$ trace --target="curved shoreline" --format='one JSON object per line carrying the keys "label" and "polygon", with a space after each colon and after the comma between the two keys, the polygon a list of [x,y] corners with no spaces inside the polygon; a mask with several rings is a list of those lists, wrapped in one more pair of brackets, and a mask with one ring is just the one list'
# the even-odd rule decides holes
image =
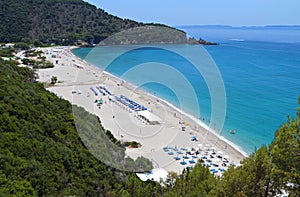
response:
{"label": "curved shoreline", "polygon": [[189,118],[194,122],[204,129],[208,131],[217,137],[217,138],[230,146],[245,157],[247,157],[249,156],[241,147],[237,145],[233,142],[227,139],[223,136],[219,135],[216,131],[211,128],[206,124],[199,119],[192,115],[180,109],[169,102],[163,99],[152,94],[146,90],[145,89],[141,89],[131,82],[126,81],[126,80],[119,77],[108,72],[103,70],[95,65],[92,64],[83,59],[82,59],[74,54],[72,51],[76,47],[69,49],[70,52],[73,56],[74,57],[80,61],[84,62],[84,63],[96,68],[100,70],[105,74],[116,79],[117,80],[125,82],[125,83],[135,89],[138,89],[142,91],[147,94],[147,95],[164,103],[180,114],[181,114]]}
{"label": "curved shoreline", "polygon": [[[138,141],[142,144],[142,147],[137,149],[127,149],[126,154],[135,160],[138,156],[143,156],[153,161],[156,161],[158,167],[162,167],[168,171],[174,171],[181,173],[184,167],[163,151],[163,147],[168,146],[172,147],[197,148],[201,143],[204,153],[207,147],[216,152],[223,152],[224,156],[227,155],[229,159],[232,163],[238,164],[248,155],[233,143],[219,135],[200,120],[178,108],[170,103],[123,79],[105,71],[98,67],[93,65],[82,59],[81,59],[70,51],[76,47],[61,48],[57,58],[52,58],[51,54],[54,48],[44,48],[41,49],[48,52],[47,58],[53,62],[59,61],[53,69],[37,70],[41,82],[45,82],[50,81],[52,75],[57,76],[60,82],[53,86],[46,88],[50,91],[74,104],[82,107],[91,113],[96,115],[100,118],[104,128],[111,131],[118,140],[123,140]],[[136,117],[136,113],[130,113],[120,106],[109,101],[108,97],[100,95],[97,97],[90,93],[90,87],[99,85],[103,84],[116,95],[122,94],[128,96],[149,109],[155,114],[164,118],[162,123],[158,125],[145,125]],[[95,108],[94,101],[101,98],[107,103],[101,109]],[[183,121],[188,123],[186,131],[182,131]],[[195,142],[190,140],[194,134],[199,140]],[[79,90],[81,94],[72,94],[73,90]],[[145,138],[145,134],[150,137]],[[119,121],[117,125],[115,121]],[[132,124],[128,124],[131,120]],[[118,118],[111,118],[115,116]]]}

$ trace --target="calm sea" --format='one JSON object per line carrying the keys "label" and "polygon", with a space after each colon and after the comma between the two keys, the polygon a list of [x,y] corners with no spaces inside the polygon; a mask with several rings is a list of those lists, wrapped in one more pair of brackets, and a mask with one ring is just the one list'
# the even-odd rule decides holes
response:
{"label": "calm sea", "polygon": [[[214,46],[204,46],[217,65],[220,71],[225,85],[227,101],[227,107],[225,124],[221,134],[223,136],[243,149],[246,153],[251,153],[255,147],[270,143],[274,136],[274,132],[286,121],[288,115],[294,116],[297,106],[298,108],[297,99],[300,94],[300,28],[296,27],[249,27],[237,28],[217,26],[188,26],[184,27],[179,27],[195,38],[200,38],[220,43],[220,45]],[[211,102],[209,92],[204,81],[200,76],[191,74],[192,70],[188,67],[188,63],[179,58],[169,58],[173,55],[163,50],[151,48],[145,48],[141,50],[135,50],[126,56],[127,59],[121,59],[105,69],[116,76],[121,76],[127,70],[137,65],[153,61],[153,56],[155,61],[173,65],[188,76],[189,82],[195,87],[201,111],[201,114],[195,114],[194,107],[187,102],[180,106],[183,110],[209,123],[211,114]],[[148,83],[141,87],[152,93],[177,106],[179,105],[177,96],[166,86],[156,83]],[[90,55],[86,56],[92,49],[85,48],[72,50],[75,55],[95,65],[103,68],[103,57]],[[140,79],[145,77],[145,73],[141,71],[137,70],[138,73],[124,77],[128,81],[134,84],[138,84]],[[166,77],[166,73],[163,73],[153,70],[156,79]],[[118,49],[114,48],[107,50],[106,56],[113,56]],[[232,135],[228,131],[232,129],[236,130],[236,134]],[[186,47],[194,47],[185,45],[175,45],[179,48]],[[188,95],[183,91],[181,96],[186,96],[188,101]]]}

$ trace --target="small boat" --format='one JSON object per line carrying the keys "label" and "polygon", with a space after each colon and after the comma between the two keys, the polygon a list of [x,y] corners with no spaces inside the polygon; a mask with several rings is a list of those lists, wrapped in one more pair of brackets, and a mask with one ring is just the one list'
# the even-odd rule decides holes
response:
{"label": "small boat", "polygon": [[235,134],[235,132],[237,131],[233,130],[228,131],[231,133],[229,134]]}

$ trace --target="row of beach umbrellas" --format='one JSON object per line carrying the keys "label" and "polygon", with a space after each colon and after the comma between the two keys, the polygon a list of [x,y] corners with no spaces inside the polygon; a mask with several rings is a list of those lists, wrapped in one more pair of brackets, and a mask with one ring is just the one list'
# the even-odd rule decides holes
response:
{"label": "row of beach umbrellas", "polygon": [[[177,161],[180,161],[180,164],[183,165],[191,164],[195,164],[197,162],[193,159],[197,159],[199,157],[196,155],[188,155],[188,151],[191,151],[191,148],[182,148],[178,149],[177,147],[169,147],[167,146],[163,148],[164,151],[168,153],[168,155],[175,155],[173,154],[177,153],[177,156],[172,157]],[[220,164],[215,163],[205,155],[204,155],[200,158],[206,161],[204,165],[209,168],[211,172],[215,174],[216,173],[221,172],[222,174],[225,170],[226,169],[218,165]],[[222,156],[224,152],[220,151],[214,154],[216,154],[221,157],[220,158],[224,157],[223,158],[227,159],[229,157],[227,156]],[[210,145],[206,145],[206,150],[210,150],[214,151],[215,150],[214,148],[209,146]],[[198,144],[198,147],[202,147],[203,146],[202,144]],[[182,157],[181,157],[178,155],[183,155]],[[183,151],[187,152],[184,154]]]}
{"label": "row of beach umbrellas", "polygon": [[123,95],[121,95],[120,98],[124,99],[126,99],[124,100],[128,102],[136,108],[140,110],[147,110],[147,108],[142,105],[141,105],[133,100],[132,100],[128,98]]}

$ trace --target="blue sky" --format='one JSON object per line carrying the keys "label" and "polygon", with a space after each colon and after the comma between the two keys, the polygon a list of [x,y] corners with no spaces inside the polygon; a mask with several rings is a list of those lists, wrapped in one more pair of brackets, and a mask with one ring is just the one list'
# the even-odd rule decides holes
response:
{"label": "blue sky", "polygon": [[233,25],[231,26],[256,25],[260,26],[265,25],[300,25],[300,0],[203,0],[205,1],[197,0],[86,0],[86,1],[103,9],[107,12],[122,18],[127,18],[142,22],[148,22],[161,23],[173,26],[178,25]]}

